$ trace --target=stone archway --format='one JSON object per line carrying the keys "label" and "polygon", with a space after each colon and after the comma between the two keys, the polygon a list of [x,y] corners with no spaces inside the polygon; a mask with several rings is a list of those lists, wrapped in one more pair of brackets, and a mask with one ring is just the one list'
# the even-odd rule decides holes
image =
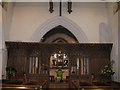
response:
{"label": "stone archway", "polygon": [[40,42],[49,43],[78,43],[78,41],[74,35],[68,30],[62,26],[60,25],[56,27],[46,33],[40,41]]}
{"label": "stone archway", "polygon": [[50,19],[43,24],[39,27],[38,28],[33,34],[31,38],[31,41],[39,42],[40,40],[48,31],[57,26],[60,25],[66,28],[71,32],[72,32],[75,37],[76,37],[78,41],[82,43],[86,42],[90,42],[89,41],[87,37],[80,27],[72,21],[71,20],[67,18],[62,16],[63,17],[58,17],[60,16],[56,17]]}

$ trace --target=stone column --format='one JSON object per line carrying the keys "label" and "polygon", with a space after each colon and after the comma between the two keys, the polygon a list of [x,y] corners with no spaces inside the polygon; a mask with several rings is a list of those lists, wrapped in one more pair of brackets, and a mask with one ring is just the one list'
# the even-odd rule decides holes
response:
{"label": "stone column", "polygon": [[6,78],[6,68],[5,70],[7,63],[7,51],[5,45],[4,34],[3,30],[4,32],[2,25],[3,21],[2,20],[2,15],[3,11],[2,13],[2,8],[0,4],[0,79],[5,78]]}
{"label": "stone column", "polygon": [[2,77],[2,8],[0,4],[0,80]]}

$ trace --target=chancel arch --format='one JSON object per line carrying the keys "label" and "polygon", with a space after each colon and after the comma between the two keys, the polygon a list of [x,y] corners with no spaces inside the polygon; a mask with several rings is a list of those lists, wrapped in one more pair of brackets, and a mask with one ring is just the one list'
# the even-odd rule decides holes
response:
{"label": "chancel arch", "polygon": [[86,35],[80,27],[75,23],[71,20],[67,18],[62,16],[63,17],[55,17],[50,19],[44,23],[39,27],[38,27],[37,31],[36,29],[32,36],[30,41],[34,41],[39,42],[46,33],[52,29],[60,25],[64,27],[70,31],[76,38],[78,41],[78,42],[82,42],[80,43],[85,42],[89,42],[89,41]]}
{"label": "chancel arch", "polygon": [[52,29],[45,34],[40,41],[40,42],[49,43],[78,43],[78,41],[74,35],[68,30],[62,26],[60,25]]}

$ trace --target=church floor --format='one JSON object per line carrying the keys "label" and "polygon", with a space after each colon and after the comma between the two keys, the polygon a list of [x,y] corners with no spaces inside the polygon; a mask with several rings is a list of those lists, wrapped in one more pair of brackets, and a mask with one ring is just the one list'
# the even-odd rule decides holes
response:
{"label": "church floor", "polygon": [[61,89],[68,90],[69,86],[68,82],[58,82],[60,83],[55,82],[51,82],[49,86],[49,89],[55,89],[60,90]]}

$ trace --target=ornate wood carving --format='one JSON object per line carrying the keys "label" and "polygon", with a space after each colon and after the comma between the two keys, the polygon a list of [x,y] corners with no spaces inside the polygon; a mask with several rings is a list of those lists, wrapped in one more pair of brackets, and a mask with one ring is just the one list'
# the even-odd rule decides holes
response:
{"label": "ornate wood carving", "polygon": [[[8,51],[8,66],[11,66],[17,69],[17,78],[24,78],[23,74],[25,73],[30,76],[31,76],[31,74],[29,74],[29,58],[31,55],[36,57],[37,56],[41,62],[40,66],[41,65],[42,67],[42,64],[48,65],[48,71],[46,79],[48,79],[49,75],[49,69],[50,57],[54,52],[58,52],[60,50],[64,52],[68,55],[69,61],[68,70],[69,68],[69,75],[73,76],[69,79],[76,78],[71,73],[70,75],[71,71],[71,66],[75,66],[77,58],[89,57],[90,71],[90,76],[93,73],[97,75],[101,74],[100,73],[101,68],[102,68],[106,65],[110,63],[110,56],[112,45],[112,43],[102,43],[104,44],[98,43],[90,43],[72,44],[47,44],[43,43],[23,42],[6,42],[7,47]],[[43,76],[42,77],[46,76],[44,75],[43,74],[41,70],[41,73],[38,74]],[[81,76],[79,73],[79,77]],[[29,77],[29,78],[30,79],[32,77]],[[36,78],[38,78],[37,76]]]}

